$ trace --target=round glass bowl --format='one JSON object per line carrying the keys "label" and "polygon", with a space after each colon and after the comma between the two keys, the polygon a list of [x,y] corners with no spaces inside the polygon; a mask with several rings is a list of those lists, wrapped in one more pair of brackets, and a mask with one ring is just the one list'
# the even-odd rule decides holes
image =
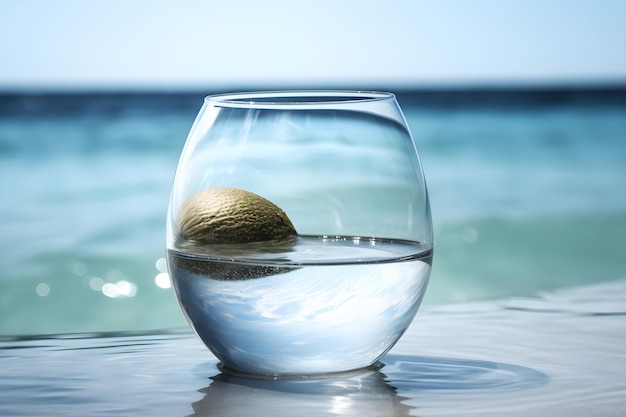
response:
{"label": "round glass bowl", "polygon": [[[306,375],[347,371],[372,365],[396,343],[415,316],[427,286],[431,268],[433,238],[428,193],[417,150],[394,94],[381,92],[341,91],[281,91],[214,95],[207,97],[189,134],[178,164],[167,218],[167,244],[169,272],[179,303],[193,329],[226,368],[253,375]],[[219,196],[225,188],[258,195],[284,213],[295,229],[293,236],[230,241],[192,240],[184,230],[185,203],[195,194],[209,190],[206,206],[224,206]],[[210,214],[214,216],[233,216],[236,227],[245,228],[238,212]],[[211,226],[211,220],[203,231],[208,237],[221,233],[220,226]],[[254,228],[258,221],[242,234],[257,236]]]}

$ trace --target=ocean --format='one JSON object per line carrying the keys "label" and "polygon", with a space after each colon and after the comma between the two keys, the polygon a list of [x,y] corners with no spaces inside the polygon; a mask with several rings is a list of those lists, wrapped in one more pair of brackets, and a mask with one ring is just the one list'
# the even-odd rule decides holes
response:
{"label": "ocean", "polygon": [[273,379],[241,374],[225,369],[187,325],[170,286],[165,259],[165,219],[174,173],[185,139],[207,92],[163,93],[132,93],[0,94],[0,416],[259,416],[520,416],[623,416],[626,405],[626,243],[626,89],[621,89],[457,90],[397,91],[397,95],[419,149],[431,197],[435,241],[432,273],[423,306],[399,342],[372,367],[336,374]]}
{"label": "ocean", "polygon": [[[207,92],[128,93],[0,94],[0,219],[0,335],[32,335],[94,332],[163,331],[188,327],[168,283],[165,262],[165,217],[174,173],[185,139]],[[442,90],[396,91],[420,153],[431,197],[435,237],[435,260],[423,307],[532,295],[552,290],[626,279],[626,89]]]}

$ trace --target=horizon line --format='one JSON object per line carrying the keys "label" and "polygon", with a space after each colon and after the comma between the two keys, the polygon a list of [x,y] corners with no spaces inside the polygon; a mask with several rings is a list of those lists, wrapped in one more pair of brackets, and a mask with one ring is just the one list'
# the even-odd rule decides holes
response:
{"label": "horizon line", "polygon": [[193,84],[165,84],[143,83],[61,85],[56,84],[8,85],[0,85],[0,95],[22,95],[89,94],[189,94],[202,92],[208,94],[219,92],[244,91],[314,90],[331,90],[412,92],[520,92],[599,91],[626,91],[626,78],[620,79],[586,80],[582,81],[562,80],[554,80],[511,82],[428,82],[403,83],[363,82],[368,86],[351,83],[334,82],[323,85],[319,83],[270,83],[262,82]]}

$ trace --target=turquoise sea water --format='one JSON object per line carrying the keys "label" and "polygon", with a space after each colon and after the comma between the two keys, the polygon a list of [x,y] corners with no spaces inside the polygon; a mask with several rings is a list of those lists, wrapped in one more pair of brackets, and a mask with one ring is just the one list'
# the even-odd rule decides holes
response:
{"label": "turquoise sea water", "polygon": [[[205,94],[0,95],[0,185],[4,193],[0,203],[0,335],[27,335],[90,332],[155,331],[187,327],[164,274],[165,217],[170,189],[179,154]],[[452,92],[402,93],[398,95],[421,156],[430,191],[435,230],[435,260],[424,307],[485,299],[533,295],[543,291],[626,278],[626,111],[626,92],[622,91],[499,92]]]}

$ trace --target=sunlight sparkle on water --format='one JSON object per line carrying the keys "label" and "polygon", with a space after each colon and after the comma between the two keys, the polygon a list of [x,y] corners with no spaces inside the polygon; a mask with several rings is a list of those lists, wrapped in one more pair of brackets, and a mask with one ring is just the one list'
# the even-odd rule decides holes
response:
{"label": "sunlight sparkle on water", "polygon": [[163,289],[167,289],[171,288],[171,282],[168,271],[167,266],[167,262],[165,258],[159,258],[156,262],[156,268],[159,272],[154,279],[155,282],[158,287]]}
{"label": "sunlight sparkle on water", "polygon": [[167,272],[167,262],[165,258],[162,257],[157,260],[155,265],[157,270],[160,272]]}
{"label": "sunlight sparkle on water", "polygon": [[89,279],[89,285],[92,290],[97,291],[102,291],[102,289],[105,283],[103,279],[99,277],[93,277]]}
{"label": "sunlight sparkle on water", "polygon": [[121,280],[115,283],[107,283],[103,285],[102,289],[102,293],[106,296],[111,298],[124,297],[134,297],[137,292],[137,288],[135,284],[131,282],[125,280]]}
{"label": "sunlight sparkle on water", "polygon": [[475,243],[478,238],[478,233],[476,229],[472,227],[467,227],[462,230],[462,238],[465,242],[470,243]]}
{"label": "sunlight sparkle on water", "polygon": [[167,272],[161,272],[155,276],[155,282],[157,286],[164,289],[171,288],[171,283],[169,275]]}
{"label": "sunlight sparkle on water", "polygon": [[50,288],[48,284],[44,283],[39,283],[36,287],[36,292],[38,296],[42,297],[46,297],[50,292]]}

